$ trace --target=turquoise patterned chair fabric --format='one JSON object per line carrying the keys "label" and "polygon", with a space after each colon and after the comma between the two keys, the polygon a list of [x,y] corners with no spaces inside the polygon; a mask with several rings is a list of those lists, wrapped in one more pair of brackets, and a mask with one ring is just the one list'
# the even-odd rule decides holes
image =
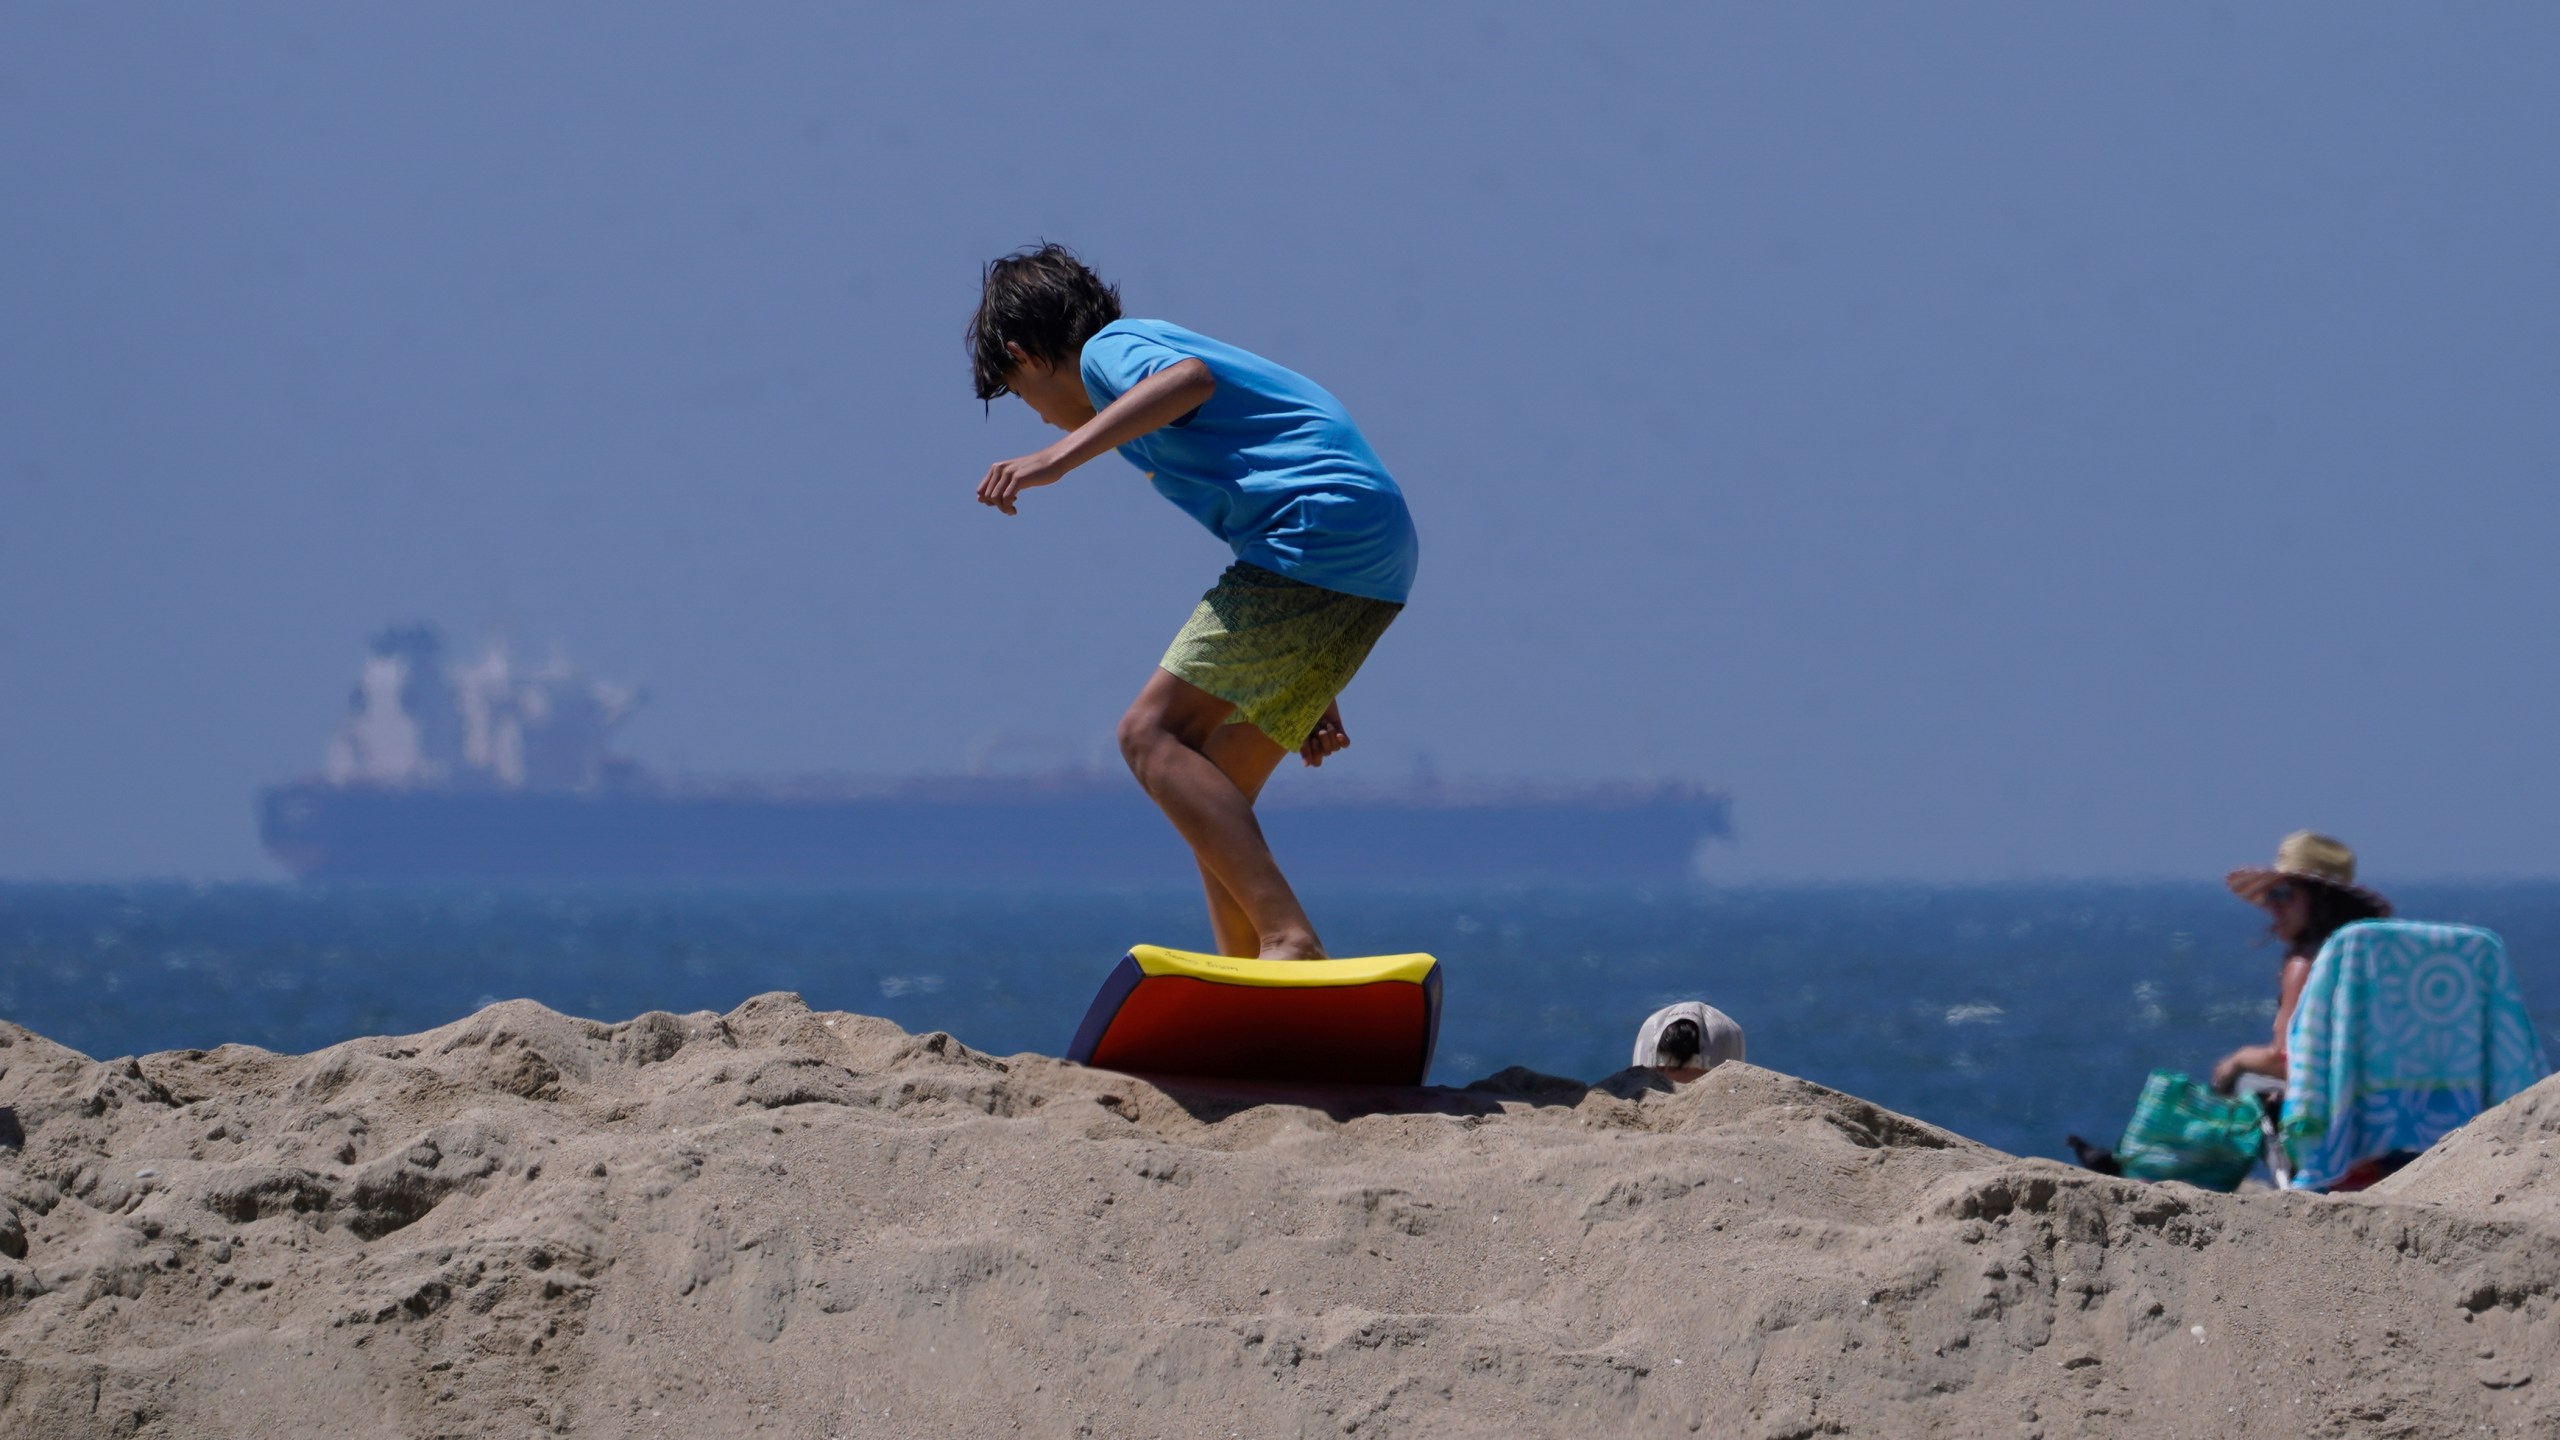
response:
{"label": "turquoise patterned chair fabric", "polygon": [[2287,1030],[2288,1072],[2280,1129],[2293,1170],[2288,1184],[2297,1189],[2328,1189],[2360,1161],[2398,1151],[2416,1152],[2547,1075],[2550,1068],[2508,964],[2503,942],[2490,931],[2464,926],[2375,920],[2342,927],[2320,949]]}

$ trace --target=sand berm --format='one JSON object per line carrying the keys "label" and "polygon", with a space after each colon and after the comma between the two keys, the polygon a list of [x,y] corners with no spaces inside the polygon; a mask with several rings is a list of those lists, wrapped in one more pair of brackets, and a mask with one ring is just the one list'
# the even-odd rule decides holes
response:
{"label": "sand berm", "polygon": [[2138,1185],[2005,1155],[1817,1085],[1738,1063],[1677,1091],[1638,1071],[1588,1085],[1511,1069],[1461,1089],[1344,1092],[1152,1083],[1028,1054],[1003,1058],[772,993],[731,1010],[597,1023],[510,1001],[431,1032],[287,1056],[236,1046],[98,1061],[0,1023],[0,1436],[1098,1436],[2547,1436],[2560,1432],[2559,1080],[2478,1120],[2373,1195],[2331,1198]]}

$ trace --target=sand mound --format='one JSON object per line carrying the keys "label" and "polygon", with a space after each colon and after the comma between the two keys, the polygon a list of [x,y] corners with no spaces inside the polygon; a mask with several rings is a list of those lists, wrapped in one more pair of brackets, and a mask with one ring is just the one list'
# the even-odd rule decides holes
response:
{"label": "sand mound", "polygon": [[1742,1064],[1675,1092],[1633,1071],[1591,1087],[1514,1069],[1460,1090],[1303,1093],[1275,1087],[1165,1087],[1034,1056],[992,1059],[950,1040],[768,994],[730,1011],[596,1024],[513,1001],[432,1032],[287,1057],[240,1047],[97,1062],[0,1024],[0,1434],[15,1436],[1442,1435],[2528,1435],[2560,1430],[2560,1328],[2549,1323],[2560,1258],[2542,1152],[2560,1089],[2521,1096],[2368,1199],[2224,1195],[2119,1182],[1994,1152],[1844,1095]]}
{"label": "sand mound", "polygon": [[2555,1077],[2498,1107],[2443,1140],[2402,1171],[2374,1187],[2375,1197],[2423,1204],[2488,1210],[2504,1221],[2530,1220],[2544,1226],[2560,1225],[2560,1152],[2551,1148],[2560,1141],[2560,1077]]}

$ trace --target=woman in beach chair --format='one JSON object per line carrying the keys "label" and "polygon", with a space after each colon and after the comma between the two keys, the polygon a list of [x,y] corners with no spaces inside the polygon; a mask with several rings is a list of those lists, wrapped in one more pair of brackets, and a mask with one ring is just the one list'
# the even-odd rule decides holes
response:
{"label": "woman in beach chair", "polygon": [[2281,842],[2272,866],[2235,868],[2225,878],[2232,893],[2268,911],[2271,937],[2285,947],[2277,979],[2277,1004],[2270,1043],[2240,1047],[2219,1061],[2211,1074],[2212,1089],[2231,1095],[2244,1076],[2263,1076],[2280,1083],[2287,1077],[2288,1029],[2318,953],[2335,933],[2351,923],[2390,918],[2394,908],[2383,895],[2355,883],[2356,858],[2352,849],[2337,840],[2309,831],[2296,831]]}
{"label": "woman in beach chair", "polygon": [[[2212,1188],[2233,1189],[2255,1161],[2262,1132],[2259,1096],[2275,1094],[2287,1075],[2287,1034],[2299,999],[2311,975],[2314,959],[2335,932],[2356,922],[2390,917],[2393,907],[2383,895],[2355,883],[2355,852],[2334,838],[2299,830],[2281,841],[2272,866],[2235,868],[2225,879],[2232,892],[2269,913],[2269,935],[2284,947],[2277,977],[2277,998],[2270,1042],[2236,1048],[2213,1067],[2210,1093],[2181,1072],[2155,1071],[2145,1087],[2124,1140],[2111,1152],[2074,1135],[2065,1138],[2082,1165],[2101,1172],[2150,1179],[2186,1179]],[[2249,1097],[2230,1098],[2246,1077],[2256,1077]]]}
{"label": "woman in beach chair", "polygon": [[[2233,1189],[2263,1150],[2279,1185],[2334,1194],[2364,1189],[2407,1165],[2440,1138],[2543,1078],[2550,1069],[2497,935],[2474,927],[2393,920],[2388,900],[2355,884],[2353,851],[2330,838],[2300,831],[2285,840],[2272,867],[2236,870],[2227,878],[2232,891],[2269,910],[2272,933],[2285,944],[2273,1043],[2240,1048],[2215,1066],[2211,1091],[2174,1072],[2153,1072],[2118,1148],[2110,1154],[2069,1137],[2085,1166],[2142,1179],[2180,1179],[2212,1188]],[[2224,1098],[2254,1081],[2254,1095]]]}

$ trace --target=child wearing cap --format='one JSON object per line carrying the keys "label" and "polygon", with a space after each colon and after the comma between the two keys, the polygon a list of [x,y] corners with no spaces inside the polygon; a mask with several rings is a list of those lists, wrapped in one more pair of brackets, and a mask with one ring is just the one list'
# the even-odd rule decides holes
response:
{"label": "child wearing cap", "polygon": [[1700,1001],[1683,1001],[1658,1009],[1641,1025],[1634,1046],[1632,1066],[1655,1069],[1677,1084],[1694,1080],[1721,1063],[1745,1059],[1745,1044],[1742,1028],[1725,1013]]}

